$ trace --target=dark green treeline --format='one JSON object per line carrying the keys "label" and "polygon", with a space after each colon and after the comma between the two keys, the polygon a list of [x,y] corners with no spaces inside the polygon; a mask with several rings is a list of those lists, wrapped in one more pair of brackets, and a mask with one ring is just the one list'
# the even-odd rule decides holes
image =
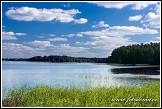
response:
{"label": "dark green treeline", "polygon": [[114,49],[111,55],[111,56],[108,57],[108,61],[109,63],[113,63],[130,64],[147,64],[156,65],[160,65],[160,43],[152,43],[148,44],[140,44],[134,45],[124,46]]}

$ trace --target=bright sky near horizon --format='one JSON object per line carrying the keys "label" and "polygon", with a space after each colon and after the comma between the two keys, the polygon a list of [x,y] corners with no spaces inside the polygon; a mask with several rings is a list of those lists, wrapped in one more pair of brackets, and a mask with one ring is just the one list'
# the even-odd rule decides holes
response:
{"label": "bright sky near horizon", "polygon": [[63,55],[79,57],[106,57],[110,56],[112,51],[117,47],[135,44],[154,42],[160,42],[160,30],[161,2],[151,1],[153,2],[131,2],[125,1],[127,2],[2,2],[2,27],[1,25],[2,31],[1,37],[2,41],[2,58],[26,58],[34,56],[55,55]]}

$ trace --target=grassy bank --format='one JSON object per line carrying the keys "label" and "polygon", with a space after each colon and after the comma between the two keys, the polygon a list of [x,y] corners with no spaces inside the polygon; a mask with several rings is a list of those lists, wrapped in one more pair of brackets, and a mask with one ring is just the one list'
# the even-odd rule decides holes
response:
{"label": "grassy bank", "polygon": [[38,107],[36,106],[45,107],[94,107],[92,106],[99,107],[159,107],[160,105],[160,83],[156,82],[146,86],[138,87],[132,87],[128,86],[124,87],[98,88],[83,88],[85,89],[77,88],[73,88],[57,87],[55,88],[47,86],[38,86],[33,88],[27,87],[23,87],[19,89],[15,90],[9,92],[7,98],[3,99],[2,104],[5,108],[5,106],[10,107],[17,107],[15,106],[22,107]]}

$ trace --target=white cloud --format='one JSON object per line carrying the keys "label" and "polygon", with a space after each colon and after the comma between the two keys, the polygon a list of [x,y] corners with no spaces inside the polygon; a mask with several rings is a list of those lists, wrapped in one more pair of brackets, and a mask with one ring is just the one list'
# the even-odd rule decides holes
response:
{"label": "white cloud", "polygon": [[18,38],[15,37],[13,32],[2,32],[2,40],[16,40]]}
{"label": "white cloud", "polygon": [[93,45],[93,46],[98,44],[94,41],[88,41],[84,43],[82,42],[77,42],[74,44],[81,45]]}
{"label": "white cloud", "polygon": [[54,34],[49,34],[50,37],[51,35],[51,37],[56,35]]}
{"label": "white cloud", "polygon": [[19,36],[26,35],[26,33],[15,33],[15,35]]}
{"label": "white cloud", "polygon": [[27,58],[37,55],[41,55],[46,54],[41,51],[40,50],[42,49],[36,48],[32,48],[32,47],[21,44],[15,43],[2,43],[2,56],[5,58]]}
{"label": "white cloud", "polygon": [[161,41],[152,40],[148,42],[143,43],[146,44],[155,43],[159,43]]}
{"label": "white cloud", "polygon": [[142,24],[143,22],[143,26],[146,27],[156,28],[160,28],[160,14],[152,13],[154,12],[149,12],[141,22]]}
{"label": "white cloud", "polygon": [[10,43],[2,43],[2,46],[3,50],[14,51],[34,51],[34,49],[30,47],[20,44]]}
{"label": "white cloud", "polygon": [[66,38],[62,38],[57,37],[53,38],[50,38],[47,40],[52,41],[67,41],[67,39]]}
{"label": "white cloud", "polygon": [[92,28],[96,28],[103,27],[109,27],[109,25],[107,23],[106,25],[104,21],[100,21],[99,24],[93,25]]}
{"label": "white cloud", "polygon": [[116,36],[118,37],[112,37],[102,36],[104,37],[100,36],[102,37],[97,38],[99,37],[94,38],[95,42],[94,40],[92,44],[92,42],[89,44],[97,45],[92,48],[99,49],[111,50],[111,51],[116,48],[121,46],[125,46],[134,44],[137,42],[134,42],[128,38],[124,37]]}
{"label": "white cloud", "polygon": [[63,36],[74,37],[76,35],[74,34],[70,34],[66,35],[61,35]]}
{"label": "white cloud", "polygon": [[[59,44],[61,45],[51,47],[51,48],[53,52],[53,54],[56,54],[61,55],[59,54],[63,55],[76,56],[78,57],[79,56],[94,56],[95,53],[92,53],[88,51],[89,48],[82,47],[78,47],[72,46],[69,44]],[[90,55],[91,54],[93,55]]]}
{"label": "white cloud", "polygon": [[89,48],[79,47],[75,47],[71,46],[68,44],[60,44],[60,46],[56,46],[54,47],[60,50],[72,52],[72,51],[75,52],[81,52],[88,49]]}
{"label": "white cloud", "polygon": [[[98,37],[91,37],[92,39],[92,41],[82,42],[77,42],[74,44],[79,45],[91,46],[92,49],[97,49],[94,51],[98,51],[97,56],[102,57],[100,56],[105,57],[109,56],[114,49],[121,46],[125,46],[135,44],[137,44],[137,42],[135,42],[130,39],[126,37],[120,36],[113,37],[105,36],[102,36]],[[100,54],[99,50],[103,50],[102,51]]]}
{"label": "white cloud", "polygon": [[16,36],[22,36],[27,34],[25,33],[15,33],[11,31],[12,32],[2,32],[2,40],[17,40]]}
{"label": "white cloud", "polygon": [[81,37],[83,37],[83,35],[79,33],[77,33],[76,36]]}
{"label": "white cloud", "polygon": [[75,43],[75,44],[80,45],[82,43],[78,41],[76,42]]}
{"label": "white cloud", "polygon": [[150,5],[158,3],[156,2],[92,2],[92,3],[97,5],[98,6],[102,6],[106,8],[112,8],[121,9],[128,6],[132,6],[130,7],[134,10],[140,10],[145,8],[149,6]]}
{"label": "white cloud", "polygon": [[134,4],[133,5],[132,9],[135,10],[140,10],[146,8],[150,5],[155,4],[157,4],[157,2],[138,2]]}
{"label": "white cloud", "polygon": [[160,14],[161,12],[161,8],[160,4],[156,4],[155,10],[156,12],[156,14]]}
{"label": "white cloud", "polygon": [[141,21],[141,23],[142,23],[144,27],[149,28],[147,27],[152,28],[160,28],[160,23],[161,9],[159,8],[161,8],[159,3],[157,3],[155,8],[151,10],[155,12],[150,12],[145,15]]}
{"label": "white cloud", "polygon": [[88,20],[84,18],[80,18],[80,19],[77,20],[76,18],[74,21],[74,23],[79,24],[83,24],[87,22],[88,22]]}
{"label": "white cloud", "polygon": [[22,7],[20,8],[11,8],[4,14],[11,19],[21,21],[50,21],[54,20],[65,23],[74,21],[75,20],[74,17],[76,14],[82,13],[80,12],[76,9],[67,10],[59,9],[45,9],[47,8],[40,9],[29,7]]}
{"label": "white cloud", "polygon": [[76,36],[79,37],[83,37],[83,34],[79,33],[75,34],[73,34],[61,35],[62,36],[72,37]]}
{"label": "white cloud", "polygon": [[132,4],[134,3],[127,2],[123,3],[125,2],[92,2],[92,3],[97,5],[98,6],[102,6],[106,8],[113,8],[120,9],[125,7],[131,4]]}
{"label": "white cloud", "polygon": [[[147,34],[156,34],[159,32],[156,30],[154,30],[146,28],[146,29],[138,27],[132,26],[112,26],[114,27],[110,27],[106,29],[98,31],[92,31],[80,32],[80,34],[89,36],[92,40],[93,41],[81,42],[78,41],[74,43],[77,45],[81,45],[90,46],[94,49],[103,50],[105,50],[102,52],[109,51],[109,53],[111,53],[112,50],[116,48],[121,46],[125,46],[130,45],[138,43],[133,41],[129,38],[130,36],[131,36]],[[129,37],[125,37],[128,36],[129,36]],[[106,54],[109,55],[110,55],[110,54]]]}
{"label": "white cloud", "polygon": [[99,36],[101,37],[92,37],[92,40],[94,41],[82,42],[76,42],[76,44],[81,45],[90,45],[94,47],[91,47],[97,49],[112,50],[118,47],[126,45],[124,46],[128,45],[137,43],[135,42],[134,42],[128,38],[121,36],[115,36],[117,37],[113,36],[115,37],[103,36]]}
{"label": "white cloud", "polygon": [[111,37],[116,36],[130,36],[134,35],[149,34],[157,34],[158,32],[157,30],[149,29],[148,28],[144,29],[139,27],[131,26],[114,26],[112,27],[108,27],[110,28],[99,31],[94,31],[80,32],[80,34],[94,36],[100,37],[101,36],[107,36]]}
{"label": "white cloud", "polygon": [[142,15],[137,15],[133,16],[130,16],[128,20],[131,21],[137,21],[141,19],[142,17]]}
{"label": "white cloud", "polygon": [[27,43],[33,46],[40,47],[44,48],[47,47],[53,46],[50,41],[44,41],[34,40],[36,41],[29,42]]}

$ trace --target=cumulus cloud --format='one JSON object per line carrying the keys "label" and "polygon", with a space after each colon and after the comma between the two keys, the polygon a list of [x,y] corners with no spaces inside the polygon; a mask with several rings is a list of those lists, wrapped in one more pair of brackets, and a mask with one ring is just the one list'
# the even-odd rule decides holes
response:
{"label": "cumulus cloud", "polygon": [[2,43],[2,46],[3,50],[14,51],[34,51],[34,49],[28,46],[26,46],[22,44],[8,43]]}
{"label": "cumulus cloud", "polygon": [[26,33],[15,33],[15,35],[19,36],[26,35]]}
{"label": "cumulus cloud", "polygon": [[7,57],[14,58],[20,58],[29,56],[29,54],[36,53],[34,49],[28,46],[22,45],[24,44],[10,43],[2,43],[2,52],[3,50],[2,54],[5,59],[5,57],[9,58]]}
{"label": "cumulus cloud", "polygon": [[111,37],[105,36],[101,36],[99,37],[92,37],[92,40],[94,41],[81,42],[77,42],[74,44],[83,45],[90,45],[94,47],[91,47],[97,49],[112,50],[118,47],[126,45],[124,46],[128,45],[137,43],[135,42],[134,42],[128,38],[121,36]]}
{"label": "cumulus cloud", "polygon": [[125,7],[131,4],[132,4],[134,3],[126,2],[128,3],[124,2],[126,3],[122,2],[92,2],[92,3],[97,5],[98,6],[102,6],[106,8],[113,8],[120,9]]}
{"label": "cumulus cloud", "polygon": [[79,37],[83,37],[83,35],[79,33],[77,33],[76,36]]}
{"label": "cumulus cloud", "polygon": [[47,8],[39,9],[30,7],[26,7],[16,8],[13,7],[9,9],[5,14],[8,18],[15,20],[22,21],[52,21],[54,20],[64,23],[75,21],[75,23],[80,24],[86,23],[88,19],[82,18],[78,20],[77,20],[73,17],[77,14],[78,14],[82,13],[78,10],[76,9],[67,10],[59,9],[53,8],[55,9],[45,9]]}
{"label": "cumulus cloud", "polygon": [[157,2],[136,2],[138,3],[134,3],[132,7],[133,10],[140,10],[146,8],[150,5],[157,4]]}
{"label": "cumulus cloud", "polygon": [[74,37],[76,35],[74,34],[70,34],[66,35],[61,35],[63,36]]}
{"label": "cumulus cloud", "polygon": [[110,27],[106,29],[99,31],[94,31],[80,32],[80,34],[94,36],[99,36],[97,37],[103,36],[107,36],[111,37],[116,36],[130,36],[134,35],[149,34],[156,34],[159,32],[156,30],[150,29],[146,28],[146,29],[138,27],[132,26],[112,26],[114,27]]}
{"label": "cumulus cloud", "polygon": [[137,15],[133,16],[130,16],[128,20],[131,21],[137,21],[141,19],[142,17],[142,15]]}
{"label": "cumulus cloud", "polygon": [[4,58],[10,58],[8,57],[13,58],[25,58],[29,57],[28,58],[33,56],[36,55],[46,54],[41,51],[40,50],[40,49],[29,47],[31,46],[22,45],[24,44],[12,43],[2,43],[2,52],[3,50],[2,54]]}
{"label": "cumulus cloud", "polygon": [[157,3],[155,8],[156,14],[160,14],[161,12],[161,8],[160,4]]}
{"label": "cumulus cloud", "polygon": [[112,8],[121,9],[128,6],[131,6],[131,9],[136,10],[140,10],[145,8],[149,6],[150,5],[158,3],[156,2],[90,2],[97,5],[98,6],[102,6],[106,8]]}
{"label": "cumulus cloud", "polygon": [[137,43],[128,38],[124,37],[116,36],[118,37],[114,37],[100,36],[102,37],[97,38],[99,37],[94,38],[94,41],[88,44],[91,44],[96,45],[92,48],[99,49],[111,50],[111,51],[116,48],[121,46],[125,46],[135,44]]}
{"label": "cumulus cloud", "polygon": [[[121,46],[125,46],[134,44],[138,44],[130,39],[130,36],[132,36],[146,34],[156,34],[159,32],[156,30],[154,30],[146,28],[146,29],[138,27],[132,26],[112,26],[114,27],[109,27],[109,28],[98,31],[91,31],[81,32],[79,33],[83,35],[84,36],[88,36],[93,40],[85,42],[76,41],[75,44],[78,45],[90,46],[94,49],[103,50],[105,50],[102,52],[109,51],[109,53],[111,53],[112,50],[116,48]],[[110,54],[106,54],[109,55],[110,55]]]}
{"label": "cumulus cloud", "polygon": [[104,21],[101,21],[97,24],[92,26],[92,28],[96,28],[103,27],[109,27],[109,25],[107,23],[106,25]]}
{"label": "cumulus cloud", "polygon": [[79,33],[75,34],[71,34],[63,35],[62,36],[72,37],[76,37],[74,36],[79,37],[83,37],[83,34]]}
{"label": "cumulus cloud", "polygon": [[16,40],[18,38],[15,37],[13,32],[2,32],[2,40]]}
{"label": "cumulus cloud", "polygon": [[141,22],[142,24],[143,22],[143,26],[146,27],[156,28],[160,28],[160,14],[157,14],[153,12],[149,12],[144,18]]}
{"label": "cumulus cloud", "polygon": [[36,41],[29,42],[27,43],[33,46],[45,48],[43,47],[49,47],[53,46],[50,41],[44,41],[34,40]]}
{"label": "cumulus cloud", "polygon": [[92,53],[88,51],[89,49],[90,48],[80,47],[72,46],[69,44],[59,44],[61,45],[51,47],[52,51],[54,51],[53,55],[54,54],[60,54],[58,55],[62,54],[62,55],[77,56],[77,57],[80,56],[89,56],[87,57],[92,56],[94,56],[95,53]]}
{"label": "cumulus cloud", "polygon": [[84,18],[80,18],[80,19],[77,20],[76,18],[74,21],[74,23],[79,24],[83,24],[87,22],[88,22],[88,20]]}
{"label": "cumulus cloud", "polygon": [[22,36],[27,34],[25,33],[15,33],[11,31],[9,32],[2,32],[2,40],[17,40],[16,36]]}
{"label": "cumulus cloud", "polygon": [[47,40],[52,41],[67,41],[67,39],[65,38],[56,37],[54,38],[50,38]]}

